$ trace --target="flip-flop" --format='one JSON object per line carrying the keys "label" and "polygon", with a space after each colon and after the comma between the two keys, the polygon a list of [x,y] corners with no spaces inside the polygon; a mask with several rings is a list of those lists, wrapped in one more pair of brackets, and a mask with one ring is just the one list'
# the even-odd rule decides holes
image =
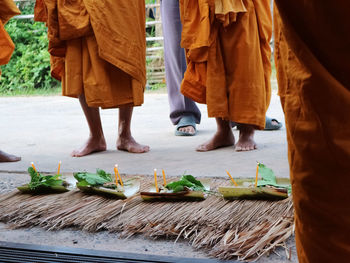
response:
{"label": "flip-flop", "polygon": [[[266,115],[265,125],[265,129],[263,130],[278,130],[282,127],[282,123],[281,123],[277,120],[273,118],[267,117]],[[278,124],[273,124],[273,122],[275,122]]]}
{"label": "flip-flop", "polygon": [[[176,126],[175,133],[176,136],[192,136],[196,135],[196,125],[195,118],[191,115],[187,116],[183,116],[180,120]],[[179,130],[181,127],[191,126],[193,127],[195,131],[194,133],[184,132]]]}

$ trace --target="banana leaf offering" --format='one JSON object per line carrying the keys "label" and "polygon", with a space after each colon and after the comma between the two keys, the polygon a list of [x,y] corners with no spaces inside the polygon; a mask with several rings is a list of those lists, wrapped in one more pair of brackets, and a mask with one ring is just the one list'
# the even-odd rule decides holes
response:
{"label": "banana leaf offering", "polygon": [[263,164],[259,163],[258,174],[260,179],[258,179],[256,188],[254,179],[235,179],[235,182],[239,185],[237,186],[219,187],[219,191],[225,199],[230,200],[244,199],[259,200],[279,200],[287,198],[291,192],[291,187],[289,179],[285,178],[276,178],[273,171],[267,167]]}
{"label": "banana leaf offering", "polygon": [[141,192],[141,196],[144,201],[201,201],[205,199],[206,195],[210,190],[210,180],[204,180],[200,181],[191,175],[183,175],[180,180],[172,182],[163,186],[159,186],[158,189],[154,186],[147,192]]}
{"label": "banana leaf offering", "polygon": [[113,181],[111,174],[107,173],[103,170],[97,169],[96,173],[80,172],[72,174],[77,181],[76,186],[82,191],[89,194],[93,194],[102,195],[111,198],[121,199],[125,199],[135,194],[139,191],[140,187],[140,180],[137,178],[130,179],[123,182],[123,186]]}
{"label": "banana leaf offering", "polygon": [[57,193],[61,193],[69,191],[68,187],[69,185],[66,181],[62,180],[60,174],[50,175],[45,175],[41,174],[33,169],[32,167],[28,167],[28,172],[31,178],[31,181],[27,184],[17,187],[18,190],[23,193],[34,194],[44,194]]}

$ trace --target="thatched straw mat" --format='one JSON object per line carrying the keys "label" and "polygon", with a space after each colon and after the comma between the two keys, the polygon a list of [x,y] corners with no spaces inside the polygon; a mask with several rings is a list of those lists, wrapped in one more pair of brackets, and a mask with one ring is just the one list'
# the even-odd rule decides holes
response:
{"label": "thatched straw mat", "polygon": [[[125,200],[113,200],[98,196],[84,194],[77,190],[73,190],[62,194],[42,195],[33,196],[22,194],[16,191],[0,196],[0,221],[6,223],[11,227],[18,228],[39,226],[49,230],[57,230],[72,227],[91,232],[100,231],[118,232],[125,238],[135,235],[140,234],[153,238],[163,237],[177,239],[182,238],[186,240],[194,247],[198,249],[203,249],[211,256],[223,259],[230,259],[249,260],[256,259],[269,252],[277,246],[283,245],[293,231],[293,206],[291,198],[281,201],[226,201],[217,196],[210,196],[202,202],[186,202],[168,203],[162,202],[146,203],[137,195]],[[212,184],[213,189],[219,185],[228,185],[228,180],[213,179]],[[149,186],[150,178],[144,177],[141,189],[146,190]]]}

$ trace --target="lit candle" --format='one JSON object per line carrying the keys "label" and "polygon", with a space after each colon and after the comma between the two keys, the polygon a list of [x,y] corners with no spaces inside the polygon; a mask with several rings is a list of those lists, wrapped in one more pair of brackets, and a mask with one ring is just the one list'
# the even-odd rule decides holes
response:
{"label": "lit candle", "polygon": [[163,180],[163,184],[165,187],[166,183],[166,178],[165,173],[163,168],[162,170]]}
{"label": "lit candle", "polygon": [[123,182],[118,170],[118,165],[115,165],[116,171],[117,174],[120,182],[121,186],[123,186]]}
{"label": "lit candle", "polygon": [[37,172],[36,168],[33,162],[31,162],[31,165],[35,172]]}
{"label": "lit candle", "polygon": [[154,178],[155,184],[156,192],[159,193],[159,190],[157,182],[157,169],[154,169]]}
{"label": "lit candle", "polygon": [[235,186],[237,187],[238,185],[233,178],[230,173],[226,170],[226,172]]}
{"label": "lit candle", "polygon": [[118,174],[117,176],[118,172],[117,165],[115,165],[114,169],[115,177],[115,182],[117,186],[118,184]]}
{"label": "lit candle", "polygon": [[57,173],[59,176],[60,173],[61,161],[59,161]]}
{"label": "lit candle", "polygon": [[258,179],[259,165],[259,161],[257,164],[256,173],[255,186],[256,188],[257,186]]}
{"label": "lit candle", "polygon": [[37,174],[39,177],[39,175],[38,171],[37,171],[35,166],[33,162],[31,162],[31,165],[34,170]]}

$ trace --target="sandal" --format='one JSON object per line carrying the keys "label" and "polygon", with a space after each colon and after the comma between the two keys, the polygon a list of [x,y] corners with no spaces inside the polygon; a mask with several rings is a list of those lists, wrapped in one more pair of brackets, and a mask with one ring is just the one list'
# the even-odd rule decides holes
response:
{"label": "sandal", "polygon": [[[176,136],[192,136],[196,135],[196,124],[195,119],[192,115],[187,115],[189,116],[183,116],[180,120],[176,126],[175,133]],[[193,133],[192,133],[181,131],[179,129],[187,126],[191,126],[194,128],[195,132]]]}
{"label": "sandal", "polygon": [[[275,119],[273,118],[267,117],[266,115],[265,128],[264,130],[278,130],[282,127],[282,123],[281,123]],[[274,124],[274,122],[276,123],[278,124]]]}

